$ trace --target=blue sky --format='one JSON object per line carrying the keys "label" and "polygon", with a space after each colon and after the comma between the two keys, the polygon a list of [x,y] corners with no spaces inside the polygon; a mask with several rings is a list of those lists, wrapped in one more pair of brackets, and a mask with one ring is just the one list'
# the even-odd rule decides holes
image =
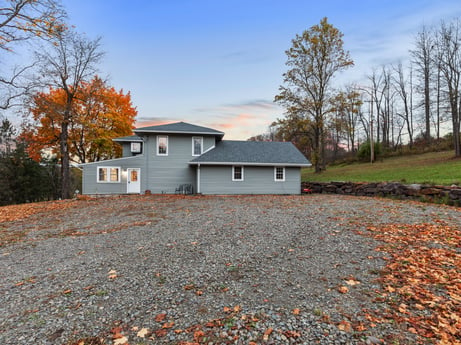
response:
{"label": "blue sky", "polygon": [[415,36],[423,25],[439,24],[440,20],[461,17],[461,3],[457,0],[343,1],[273,0],[164,0],[63,0],[71,24],[91,38],[102,37],[102,47],[106,54],[101,67],[101,76],[109,78],[109,83],[118,89],[131,92],[132,100],[138,111],[138,126],[178,121],[183,121],[206,126],[224,131],[227,139],[245,139],[266,131],[271,122],[283,116],[283,109],[273,103],[286,68],[286,51],[295,35],[317,24],[325,17],[344,34],[344,46],[355,62],[355,67],[340,75],[336,81],[337,86],[349,82],[360,82],[375,69],[384,64],[407,59]]}

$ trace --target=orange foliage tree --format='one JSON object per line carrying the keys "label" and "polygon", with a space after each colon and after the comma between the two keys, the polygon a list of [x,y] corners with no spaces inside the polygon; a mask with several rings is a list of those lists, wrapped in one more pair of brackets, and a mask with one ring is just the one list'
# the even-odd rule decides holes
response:
{"label": "orange foliage tree", "polygon": [[[123,90],[117,91],[112,87],[108,86],[103,80],[96,76],[89,82],[82,82],[76,94],[71,110],[72,114],[69,124],[68,146],[71,160],[77,163],[83,163],[118,157],[121,153],[120,145],[112,141],[113,138],[132,134],[137,110],[132,104],[130,92],[125,94]],[[22,136],[29,144],[29,155],[36,160],[40,160],[43,149],[49,149],[60,158],[61,125],[67,98],[64,90],[51,88],[48,93],[42,92],[38,93],[34,96],[30,109],[34,122],[23,129]]]}

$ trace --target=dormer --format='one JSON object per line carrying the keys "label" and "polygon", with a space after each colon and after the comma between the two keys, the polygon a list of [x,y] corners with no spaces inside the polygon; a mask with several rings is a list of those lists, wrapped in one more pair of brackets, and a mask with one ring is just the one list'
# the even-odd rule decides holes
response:
{"label": "dormer", "polygon": [[139,155],[143,153],[143,139],[139,136],[135,135],[131,135],[131,136],[122,137],[113,139],[113,141],[120,143],[122,146],[122,157],[127,157]]}

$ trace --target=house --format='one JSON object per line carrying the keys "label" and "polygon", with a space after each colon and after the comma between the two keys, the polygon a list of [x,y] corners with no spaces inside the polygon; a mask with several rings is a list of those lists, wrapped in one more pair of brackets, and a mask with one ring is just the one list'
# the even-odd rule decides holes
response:
{"label": "house", "polygon": [[224,133],[213,129],[181,122],[168,124],[134,129],[134,135],[113,139],[122,145],[123,157],[121,158],[82,164],[83,174],[83,194],[110,194],[143,193],[149,191],[154,194],[167,193],[236,194],[299,194],[301,186],[300,173],[301,168],[310,166],[310,163],[291,142],[260,142],[223,140]]}

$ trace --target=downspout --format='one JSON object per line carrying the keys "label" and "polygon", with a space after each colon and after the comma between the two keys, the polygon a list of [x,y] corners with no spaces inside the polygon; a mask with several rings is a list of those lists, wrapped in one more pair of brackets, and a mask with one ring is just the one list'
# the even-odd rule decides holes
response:
{"label": "downspout", "polygon": [[198,164],[197,167],[197,194],[200,194],[201,193],[200,182],[200,164]]}

